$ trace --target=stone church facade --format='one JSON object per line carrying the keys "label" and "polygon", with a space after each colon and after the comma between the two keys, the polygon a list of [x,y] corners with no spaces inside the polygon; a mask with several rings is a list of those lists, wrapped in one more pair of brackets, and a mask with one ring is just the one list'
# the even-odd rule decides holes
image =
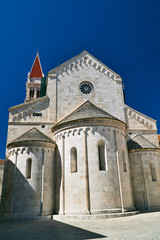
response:
{"label": "stone church facade", "polygon": [[125,104],[123,95],[122,78],[90,54],[85,51],[79,55],[50,71],[45,79],[40,62],[38,53],[36,57],[30,73],[27,78],[25,103],[9,108],[8,134],[3,184],[1,210],[1,216],[19,216],[60,215],[94,215],[111,213],[130,212],[136,210],[160,210],[160,152],[157,132],[156,121],[133,109]]}

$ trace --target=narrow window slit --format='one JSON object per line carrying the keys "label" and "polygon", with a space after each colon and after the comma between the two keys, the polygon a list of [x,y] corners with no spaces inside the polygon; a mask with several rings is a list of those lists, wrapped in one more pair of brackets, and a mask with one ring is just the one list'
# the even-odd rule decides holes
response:
{"label": "narrow window slit", "polygon": [[105,145],[104,141],[99,141],[98,144],[98,151],[99,165],[99,170],[106,170],[105,154]]}
{"label": "narrow window slit", "polygon": [[122,155],[123,167],[123,171],[126,172],[127,172],[127,167],[126,158],[124,150],[122,151]]}
{"label": "narrow window slit", "polygon": [[70,151],[70,172],[73,173],[77,172],[77,149],[74,147],[72,147]]}
{"label": "narrow window slit", "polygon": [[151,175],[152,181],[157,181],[156,172],[155,167],[153,163],[151,163],[150,166]]}
{"label": "narrow window slit", "polygon": [[30,98],[33,98],[34,96],[34,88],[30,88]]}
{"label": "narrow window slit", "polygon": [[30,158],[26,160],[26,171],[25,175],[26,179],[31,179],[31,173],[32,163],[32,159]]}

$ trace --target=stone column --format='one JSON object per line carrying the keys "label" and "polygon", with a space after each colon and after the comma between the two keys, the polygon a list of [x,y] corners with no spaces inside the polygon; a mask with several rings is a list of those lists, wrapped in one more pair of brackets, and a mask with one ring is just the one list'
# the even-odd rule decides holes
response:
{"label": "stone column", "polygon": [[10,211],[12,215],[13,211],[13,206],[14,198],[15,184],[16,171],[17,165],[18,151],[15,151],[15,159],[14,166],[13,181],[13,187],[12,191],[11,206],[11,211]]}
{"label": "stone column", "polygon": [[127,157],[128,170],[130,185],[131,196],[132,202],[133,210],[135,210],[134,201],[133,193],[133,189],[131,175],[131,167],[129,158],[130,158],[129,154],[127,150],[128,149],[127,146],[127,142],[126,135],[124,136],[125,146],[126,150],[125,153]]}
{"label": "stone column", "polygon": [[120,198],[121,205],[122,211],[123,214],[124,212],[124,206],[123,199],[122,184],[121,177],[120,166],[119,157],[117,145],[116,135],[116,131],[114,131],[115,145],[115,149],[116,155],[117,165],[118,179],[119,184]]}
{"label": "stone column", "polygon": [[62,139],[62,214],[65,215],[65,137],[63,134]]}
{"label": "stone column", "polygon": [[35,87],[34,90],[34,99],[38,98],[37,97],[37,87]]}
{"label": "stone column", "polygon": [[44,150],[42,147],[42,161],[41,176],[41,198],[40,211],[40,215],[42,215],[43,209],[43,202],[44,188]]}
{"label": "stone column", "polygon": [[88,155],[87,140],[87,131],[85,128],[84,133],[84,150],[85,156],[84,154],[85,159],[84,157],[85,171],[86,187],[86,214],[90,214],[90,198],[89,183],[89,178],[88,163]]}
{"label": "stone column", "polygon": [[29,100],[30,98],[30,88],[27,84],[27,93],[26,100]]}
{"label": "stone column", "polygon": [[146,202],[144,202],[146,209],[149,209],[149,199],[147,189],[145,175],[143,163],[142,159],[142,155],[140,154],[139,158],[139,162],[142,173],[142,177],[144,185],[144,194],[145,192],[144,201]]}

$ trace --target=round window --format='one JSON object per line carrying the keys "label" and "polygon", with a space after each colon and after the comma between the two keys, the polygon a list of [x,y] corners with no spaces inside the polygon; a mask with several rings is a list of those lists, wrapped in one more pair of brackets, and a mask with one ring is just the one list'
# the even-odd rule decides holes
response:
{"label": "round window", "polygon": [[91,83],[87,82],[82,82],[80,85],[80,91],[84,94],[90,94],[93,90],[93,85]]}

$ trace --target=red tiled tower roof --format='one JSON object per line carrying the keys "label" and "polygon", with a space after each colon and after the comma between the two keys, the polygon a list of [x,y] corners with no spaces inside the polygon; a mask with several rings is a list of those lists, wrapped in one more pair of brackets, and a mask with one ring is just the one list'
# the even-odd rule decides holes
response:
{"label": "red tiled tower roof", "polygon": [[5,161],[1,159],[0,160],[0,165],[4,165]]}
{"label": "red tiled tower roof", "polygon": [[39,53],[38,52],[34,62],[30,73],[30,77],[33,78],[42,78],[44,76],[42,70],[39,57]]}

